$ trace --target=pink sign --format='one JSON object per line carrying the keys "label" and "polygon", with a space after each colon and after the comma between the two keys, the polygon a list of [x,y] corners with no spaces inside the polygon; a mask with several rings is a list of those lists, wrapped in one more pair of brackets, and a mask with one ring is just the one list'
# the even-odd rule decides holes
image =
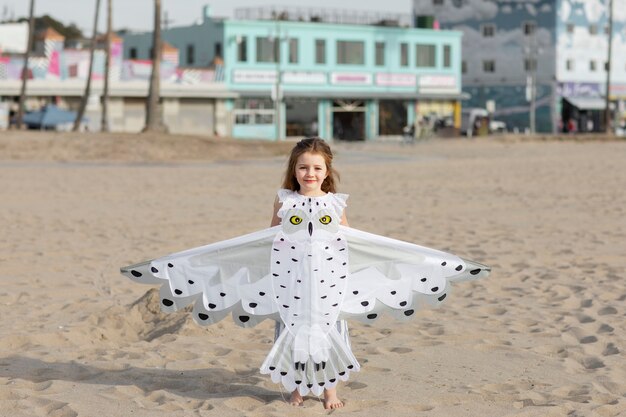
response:
{"label": "pink sign", "polygon": [[331,83],[337,85],[367,85],[372,84],[372,75],[368,73],[331,73]]}

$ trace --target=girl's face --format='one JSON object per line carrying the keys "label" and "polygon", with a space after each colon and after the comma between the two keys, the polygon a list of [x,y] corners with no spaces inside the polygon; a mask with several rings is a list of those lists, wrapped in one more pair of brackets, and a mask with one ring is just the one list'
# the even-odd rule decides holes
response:
{"label": "girl's face", "polygon": [[298,157],[295,167],[295,172],[294,174],[300,187],[299,193],[303,195],[312,196],[319,196],[325,194],[321,189],[323,182],[328,175],[328,172],[325,159],[322,155],[317,153],[306,152]]}

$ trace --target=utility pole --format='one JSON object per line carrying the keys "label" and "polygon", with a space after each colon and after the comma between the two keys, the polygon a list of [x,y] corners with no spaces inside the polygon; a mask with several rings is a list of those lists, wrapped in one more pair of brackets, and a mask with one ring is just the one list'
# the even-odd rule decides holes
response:
{"label": "utility pole", "polygon": [[526,97],[529,102],[529,126],[530,134],[535,134],[536,130],[536,92],[537,64],[538,50],[536,33],[537,29],[535,24],[532,28],[532,32],[528,34],[528,45],[525,49],[526,62],[527,68],[527,92]]}
{"label": "utility pole", "polygon": [[274,52],[274,57],[276,64],[276,71],[274,91],[273,95],[275,108],[276,140],[280,140],[282,135],[281,128],[281,115],[280,117],[282,100],[281,81],[281,39],[279,14],[277,11],[274,16],[276,24],[273,46]]}
{"label": "utility pole", "polygon": [[24,54],[24,61],[22,69],[22,80],[18,108],[17,120],[16,124],[18,129],[21,129],[23,125],[24,108],[26,96],[26,87],[28,79],[28,66],[30,54],[33,47],[34,37],[34,28],[35,24],[34,13],[35,0],[30,0],[29,15],[29,29],[26,50]]}
{"label": "utility pole", "polygon": [[606,77],[605,100],[605,133],[609,135],[613,135],[613,131],[611,128],[611,124],[612,116],[611,118],[610,99],[610,89],[611,67],[612,42],[613,34],[613,0],[608,0],[608,55],[606,65]]}

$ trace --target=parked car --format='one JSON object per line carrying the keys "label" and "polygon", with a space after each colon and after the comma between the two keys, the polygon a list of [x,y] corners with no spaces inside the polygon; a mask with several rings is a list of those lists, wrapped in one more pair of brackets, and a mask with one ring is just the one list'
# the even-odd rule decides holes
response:
{"label": "parked car", "polygon": [[507,131],[507,127],[505,122],[503,121],[494,120],[490,120],[489,125],[489,129],[490,133],[506,133]]}

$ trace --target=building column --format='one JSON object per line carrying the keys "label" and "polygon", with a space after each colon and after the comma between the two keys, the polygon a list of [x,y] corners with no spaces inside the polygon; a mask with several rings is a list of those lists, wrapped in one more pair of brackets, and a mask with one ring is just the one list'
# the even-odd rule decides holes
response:
{"label": "building column", "polygon": [[376,139],[379,135],[379,100],[367,100],[366,104],[365,121],[365,140],[372,140]]}
{"label": "building column", "polygon": [[318,136],[323,139],[327,141],[332,141],[332,122],[333,124],[331,109],[332,102],[327,99],[320,99],[318,102]]}
{"label": "building column", "polygon": [[414,125],[416,121],[415,114],[416,109],[415,102],[416,101],[410,101],[408,102],[407,103],[407,109],[406,107],[407,115],[407,126],[409,126]]}
{"label": "building column", "polygon": [[232,136],[233,130],[232,110],[234,109],[234,99],[216,99],[215,106],[215,132],[220,136]]}

